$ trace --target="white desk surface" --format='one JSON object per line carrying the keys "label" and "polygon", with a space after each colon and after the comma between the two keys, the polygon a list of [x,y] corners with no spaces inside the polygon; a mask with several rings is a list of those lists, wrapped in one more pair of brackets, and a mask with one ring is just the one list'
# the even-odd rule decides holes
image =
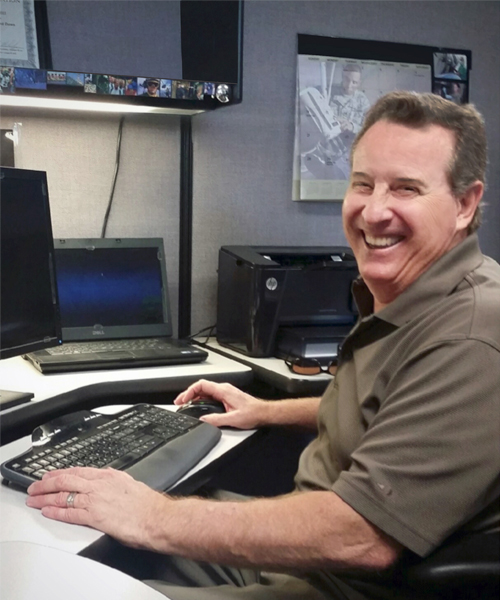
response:
{"label": "white desk surface", "polygon": [[[0,484],[0,597],[10,600],[30,600],[34,598],[49,600],[119,598],[125,600],[153,600],[165,597],[154,590],[120,572],[83,557],[75,556],[104,535],[87,527],[59,522],[43,517],[40,511],[25,506],[26,494],[23,490]],[[35,393],[34,401],[42,401],[73,391],[81,392],[109,382],[138,382],[146,380],[159,380],[166,383],[170,391],[176,379],[185,387],[187,380],[215,376],[245,375],[251,381],[252,369],[209,350],[208,360],[200,364],[120,370],[97,371],[52,375],[43,375],[21,357],[0,361],[0,388]],[[221,440],[181,481],[185,481],[252,435],[254,431],[223,430]],[[29,449],[31,445],[31,436],[26,436],[0,448],[0,463]],[[124,406],[114,405],[97,409],[106,414],[122,410]],[[170,405],[161,408],[175,409]]]}
{"label": "white desk surface", "polygon": [[[7,542],[20,541],[38,544],[76,554],[100,538],[103,534],[87,527],[59,522],[43,517],[39,510],[28,508],[25,504],[26,494],[23,490],[5,485],[0,485],[0,542]],[[255,433],[255,430],[243,431],[223,429],[220,442],[190,471],[180,481],[188,479],[195,473],[223,455]],[[31,437],[27,436],[0,448],[0,463],[31,448]],[[102,413],[111,414],[127,407],[123,404],[95,409]],[[161,406],[161,408],[174,410],[174,406]]]}
{"label": "white desk surface", "polygon": [[326,387],[332,380],[332,376],[326,373],[311,376],[303,375],[299,375],[291,372],[283,359],[273,357],[265,358],[259,358],[251,357],[232,349],[220,345],[215,338],[210,338],[207,344],[208,348],[214,350],[222,355],[235,360],[242,364],[250,367],[254,370],[255,374],[265,381],[281,389],[294,393],[301,393],[313,395],[321,395]]}
{"label": "white desk surface", "polygon": [[[248,375],[251,381],[251,367],[244,365],[212,351],[208,351],[209,355],[205,362],[194,364],[143,368],[89,371],[58,374],[43,375],[27,361],[20,357],[12,358],[0,361],[0,388],[5,390],[35,393],[32,401],[45,400],[65,393],[95,385],[114,382],[118,383],[151,380],[162,380],[173,383],[177,380],[184,381],[188,378],[209,378],[215,375],[228,377],[242,375]],[[182,391],[182,385],[177,391]]]}
{"label": "white desk surface", "polygon": [[117,570],[90,559],[40,545],[23,542],[0,542],[0,597],[5,600],[107,600],[111,599],[130,600],[165,600],[165,596],[147,585]]}

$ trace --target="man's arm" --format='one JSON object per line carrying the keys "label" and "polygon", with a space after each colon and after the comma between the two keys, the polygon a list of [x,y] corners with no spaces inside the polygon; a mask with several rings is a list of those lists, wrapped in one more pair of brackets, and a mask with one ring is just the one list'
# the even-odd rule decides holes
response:
{"label": "man's arm", "polygon": [[174,403],[179,406],[199,398],[211,398],[223,403],[227,413],[206,415],[201,419],[218,427],[225,426],[230,426],[242,429],[251,429],[264,426],[294,426],[314,431],[318,428],[316,420],[320,401],[319,397],[300,398],[276,401],[268,401],[257,399],[227,383],[221,384],[205,380],[199,380],[184,391],[175,399]]}
{"label": "man's arm", "polygon": [[[382,569],[391,565],[399,555],[401,546],[368,522],[332,491],[298,492],[276,498],[233,502],[188,498],[175,499],[152,490],[124,473],[108,469],[75,468],[48,474],[29,488],[28,505],[42,510],[47,517],[93,527],[114,537],[125,544],[167,554],[174,554],[193,559],[239,566],[279,570],[302,569]],[[69,490],[77,492],[72,508],[65,507]]]}
{"label": "man's arm", "polygon": [[296,492],[279,498],[232,502],[216,502],[192,498],[174,502],[162,514],[160,529],[153,524],[148,537],[154,551],[179,555],[193,559],[245,567],[258,567],[269,570],[350,569],[378,570],[389,567],[399,555],[401,546],[372,525],[356,512],[332,491]]}

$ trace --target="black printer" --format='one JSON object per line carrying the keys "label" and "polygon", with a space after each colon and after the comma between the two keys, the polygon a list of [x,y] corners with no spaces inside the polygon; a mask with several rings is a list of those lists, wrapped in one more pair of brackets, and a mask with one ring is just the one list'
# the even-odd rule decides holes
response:
{"label": "black printer", "polygon": [[337,347],[355,323],[357,315],[351,292],[352,281],[359,275],[353,252],[347,247],[298,247],[222,246],[219,252],[217,316],[217,341],[222,345],[252,357],[267,357],[276,356],[282,358],[304,357],[313,358],[325,363],[335,359]]}

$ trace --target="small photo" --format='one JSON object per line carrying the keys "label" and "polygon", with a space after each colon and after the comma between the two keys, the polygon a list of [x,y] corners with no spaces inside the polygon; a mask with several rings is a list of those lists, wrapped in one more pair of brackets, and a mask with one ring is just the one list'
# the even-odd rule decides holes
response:
{"label": "small photo", "polygon": [[108,75],[108,84],[109,82],[108,94],[113,95],[125,95],[127,78],[123,76],[112,75]]}
{"label": "small photo", "polygon": [[434,53],[434,77],[438,79],[444,79],[466,81],[468,80],[468,69],[467,56],[462,54],[448,53]]}
{"label": "small photo", "polygon": [[176,81],[174,80],[172,84],[172,97],[176,99],[195,99],[196,97],[195,85],[193,82],[185,81]]}
{"label": "small photo", "polygon": [[84,91],[87,93],[93,93],[106,94],[108,93],[109,85],[108,76],[99,74],[86,74],[84,78]]}
{"label": "small photo", "polygon": [[433,93],[434,93],[457,104],[463,104],[468,102],[468,87],[466,83],[454,80],[444,79],[439,80],[434,80],[433,87]]}
{"label": "small photo", "polygon": [[161,80],[159,78],[149,77],[144,78],[138,78],[138,96],[160,97],[160,84]]}
{"label": "small photo", "polygon": [[205,82],[204,87],[204,94],[207,95],[213,96],[215,93],[215,83],[211,82]]}
{"label": "small photo", "polygon": [[125,95],[132,96],[136,96],[137,94],[138,87],[137,78],[133,77],[135,78],[126,78],[125,83]]}
{"label": "small photo", "polygon": [[66,85],[66,72],[56,71],[47,71],[47,84],[50,85]]}
{"label": "small photo", "polygon": [[172,80],[168,79],[161,79],[160,90],[160,97],[167,98],[171,98],[172,96]]}
{"label": "small photo", "polygon": [[46,70],[31,69],[15,68],[15,88],[34,89],[46,89],[47,87]]}
{"label": "small photo", "polygon": [[10,67],[0,67],[0,94],[11,94],[15,92],[15,72],[14,68]]}
{"label": "small photo", "polygon": [[85,74],[84,81],[84,92],[87,93],[91,93],[96,94],[97,92],[97,86],[95,78],[98,77],[93,74]]}
{"label": "small photo", "polygon": [[195,99],[199,100],[203,100],[204,96],[204,83],[202,82],[194,82]]}
{"label": "small photo", "polygon": [[66,85],[73,86],[83,86],[84,84],[84,77],[85,77],[83,73],[72,73],[68,72],[66,75]]}
{"label": "small photo", "polygon": [[96,94],[108,95],[110,89],[109,76],[107,75],[98,74],[93,76],[93,82],[96,86]]}

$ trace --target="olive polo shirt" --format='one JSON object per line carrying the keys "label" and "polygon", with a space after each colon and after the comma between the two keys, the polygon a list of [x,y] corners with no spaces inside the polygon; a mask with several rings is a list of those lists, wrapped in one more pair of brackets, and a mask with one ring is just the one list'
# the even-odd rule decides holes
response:
{"label": "olive polo shirt", "polygon": [[496,499],[500,496],[500,265],[480,252],[476,235],[472,235],[439,259],[392,303],[376,314],[372,314],[373,298],[361,280],[354,291],[361,318],[342,345],[338,374],[325,393],[318,412],[318,436],[303,452],[296,477],[297,488],[302,490],[331,489],[356,511],[416,554],[424,557],[457,529],[481,529],[499,518]]}

